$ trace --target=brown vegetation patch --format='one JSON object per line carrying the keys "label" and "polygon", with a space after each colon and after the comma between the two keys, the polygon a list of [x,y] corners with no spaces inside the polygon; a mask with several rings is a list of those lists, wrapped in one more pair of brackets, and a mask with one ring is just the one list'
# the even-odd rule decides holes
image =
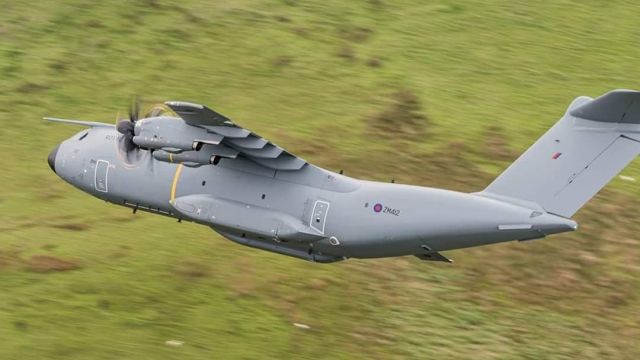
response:
{"label": "brown vegetation patch", "polygon": [[175,266],[174,272],[182,277],[189,279],[196,279],[206,277],[209,273],[209,267],[193,259],[189,259],[182,262]]}
{"label": "brown vegetation patch", "polygon": [[48,251],[55,250],[53,249],[57,248],[57,245],[53,244],[45,244],[41,246],[42,249]]}
{"label": "brown vegetation patch", "polygon": [[311,30],[306,27],[302,26],[297,26],[292,29],[293,33],[297,35],[302,37],[306,37],[309,33],[310,31]]}
{"label": "brown vegetation patch", "polygon": [[251,260],[246,258],[239,258],[236,262],[234,268],[242,270],[234,273],[229,279],[230,281],[229,286],[232,296],[239,297],[248,296],[255,292],[256,286],[254,266]]}
{"label": "brown vegetation patch", "polygon": [[310,289],[317,290],[321,290],[327,288],[330,284],[330,280],[326,278],[322,277],[317,277],[319,278],[314,278],[310,279],[308,285]]}
{"label": "brown vegetation patch", "polygon": [[126,257],[128,254],[126,252],[119,250],[118,250],[111,252],[108,256],[108,258],[113,259],[120,259]]}
{"label": "brown vegetation patch", "polygon": [[27,330],[29,326],[28,327],[28,323],[26,321],[18,320],[13,322],[15,329],[23,331]]}
{"label": "brown vegetation patch", "polygon": [[56,61],[49,64],[49,68],[55,71],[62,71],[66,70],[68,66],[67,62],[60,60],[61,61]]}
{"label": "brown vegetation patch", "polygon": [[58,272],[74,270],[79,269],[80,267],[79,263],[75,261],[56,257],[47,255],[34,255],[24,263],[29,271],[41,273],[54,272]]}
{"label": "brown vegetation patch", "polygon": [[430,186],[435,186],[455,190],[468,192],[473,191],[478,191],[490,183],[494,176],[482,170],[467,156],[472,150],[464,141],[453,141],[448,144],[431,153],[426,154],[418,161],[422,161],[421,168],[421,172],[429,181]]}
{"label": "brown vegetation patch", "polygon": [[274,18],[276,21],[284,23],[288,23],[291,22],[291,19],[288,17],[284,15],[278,14],[279,15],[275,15]]}
{"label": "brown vegetation patch", "polygon": [[[492,180],[494,176],[484,171],[465,155],[471,151],[468,145],[461,141],[453,141],[435,150],[427,151],[412,150],[411,152],[381,150],[377,151],[365,150],[365,155],[349,158],[343,158],[336,154],[335,166],[342,166],[339,161],[348,162],[347,174],[351,176],[368,178],[374,180],[382,181],[394,179],[399,183],[413,184],[425,186],[438,187],[467,192],[477,191],[483,188]],[[375,158],[376,177],[371,178],[372,158]]]}
{"label": "brown vegetation patch", "polygon": [[59,191],[59,189],[55,186],[48,186],[46,187],[37,193],[38,197],[44,200],[52,200],[59,199],[64,197],[63,192]]}
{"label": "brown vegetation patch", "polygon": [[505,135],[501,128],[496,125],[492,125],[487,128],[485,135],[485,145],[486,155],[491,159],[501,161],[514,161],[517,157],[517,153],[510,148]]}
{"label": "brown vegetation patch", "polygon": [[375,57],[371,57],[373,58],[368,59],[366,63],[369,67],[377,68],[382,66],[382,62],[381,59]]}
{"label": "brown vegetation patch", "polygon": [[278,133],[279,140],[278,143],[286,148],[295,149],[296,154],[302,157],[318,157],[318,160],[336,159],[340,157],[336,151],[334,146],[328,141],[309,141],[297,136],[293,136],[283,130]]}
{"label": "brown vegetation patch", "polygon": [[338,50],[337,55],[339,57],[346,60],[352,61],[356,59],[356,54],[354,50],[351,46],[345,45]]}
{"label": "brown vegetation patch", "polygon": [[88,224],[84,223],[62,223],[58,224],[54,224],[50,226],[59,229],[61,229],[73,231],[83,231],[89,229],[90,227]]}
{"label": "brown vegetation patch", "polygon": [[345,26],[339,29],[339,34],[342,39],[346,40],[351,42],[362,43],[368,40],[373,33],[373,30],[365,27],[353,26]]}
{"label": "brown vegetation patch", "polygon": [[[159,0],[146,0],[142,3],[147,6],[152,8],[156,8],[157,9],[162,7],[162,5]],[[178,7],[176,7],[176,9],[181,9]]]}
{"label": "brown vegetation patch", "polygon": [[111,302],[108,300],[102,299],[97,302],[97,307],[103,310],[109,310],[111,307]]}
{"label": "brown vegetation patch", "polygon": [[92,19],[88,21],[87,20],[86,25],[87,27],[92,28],[100,29],[105,27],[103,23],[98,19]]}
{"label": "brown vegetation patch", "polygon": [[399,136],[407,136],[422,135],[428,123],[428,118],[423,113],[422,104],[419,98],[413,91],[407,89],[403,89],[397,91],[389,96],[383,109],[380,111],[365,118],[368,127],[378,135],[396,138]]}
{"label": "brown vegetation patch", "polygon": [[20,93],[27,94],[39,92],[49,89],[49,86],[42,84],[28,82],[15,89]]}
{"label": "brown vegetation patch", "polygon": [[285,55],[286,56],[280,56],[275,59],[274,58],[273,65],[276,67],[285,67],[289,65],[293,62],[293,58]]}
{"label": "brown vegetation patch", "polygon": [[14,250],[0,250],[0,270],[8,268],[20,263],[21,261],[20,255],[18,251]]}
{"label": "brown vegetation patch", "polygon": [[183,13],[185,19],[188,23],[199,24],[203,22],[203,19],[199,16],[193,12],[189,10],[187,10]]}

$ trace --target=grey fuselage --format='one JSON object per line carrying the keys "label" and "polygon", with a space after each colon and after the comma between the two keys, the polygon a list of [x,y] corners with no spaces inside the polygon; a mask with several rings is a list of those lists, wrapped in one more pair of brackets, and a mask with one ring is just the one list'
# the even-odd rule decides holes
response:
{"label": "grey fuselage", "polygon": [[572,220],[550,214],[532,204],[491,197],[479,193],[471,194],[424,187],[358,180],[307,164],[301,170],[287,171],[269,169],[242,158],[221,160],[217,165],[190,167],[154,159],[149,150],[137,149],[133,159],[120,151],[118,141],[122,136],[115,128],[106,126],[85,129],[60,144],[50,155],[50,165],[59,176],[77,188],[108,202],[204,224],[230,239],[245,245],[311,260],[329,262],[350,258],[372,258],[422,254],[507,241],[539,238],[549,234],[575,230],[577,225]]}

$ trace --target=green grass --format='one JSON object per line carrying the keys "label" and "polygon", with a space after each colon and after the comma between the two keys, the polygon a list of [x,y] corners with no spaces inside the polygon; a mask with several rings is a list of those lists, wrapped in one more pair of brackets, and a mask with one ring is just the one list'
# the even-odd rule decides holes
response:
{"label": "green grass", "polygon": [[[403,359],[408,358],[493,359],[637,359],[640,355],[640,268],[639,184],[616,179],[577,216],[581,231],[540,241],[506,244],[451,252],[455,265],[422,263],[413,257],[319,265],[241,247],[223,239],[206,228],[118,208],[88,197],[57,178],[46,165],[46,155],[55,144],[79,129],[40,121],[45,115],[113,122],[135,93],[151,101],[178,99],[204,103],[316,164],[362,177],[473,191],[481,189],[560,117],[574,96],[596,96],[612,88],[640,89],[639,5],[631,1],[558,1],[538,3],[523,1],[291,1],[151,1],[72,1],[4,2],[0,14],[0,146],[2,155],[0,185],[0,359],[189,359],[216,358]],[[396,93],[405,91],[419,98],[424,128],[393,138],[374,122],[387,113]],[[640,166],[637,160],[623,173],[640,179]],[[185,342],[180,348],[164,345],[171,339]],[[63,263],[42,264],[42,255]],[[294,322],[308,324],[309,330],[293,327]],[[63,272],[65,262],[80,268]]]}

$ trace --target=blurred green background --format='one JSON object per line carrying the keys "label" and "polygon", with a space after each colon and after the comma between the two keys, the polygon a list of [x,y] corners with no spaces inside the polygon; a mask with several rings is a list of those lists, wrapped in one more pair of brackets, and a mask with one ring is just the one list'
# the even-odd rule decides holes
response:
{"label": "blurred green background", "polygon": [[[640,183],[617,178],[575,217],[582,224],[579,232],[526,243],[513,243],[449,252],[455,264],[424,263],[412,257],[377,260],[351,260],[330,265],[315,264],[242,247],[221,238],[207,228],[108,205],[74,189],[53,174],[45,163],[48,151],[79,128],[43,122],[44,115],[113,122],[135,93],[149,102],[175,99],[204,103],[313,163],[359,177],[473,191],[482,189],[561,116],[572,99],[580,95],[597,96],[613,88],[640,89],[640,5],[635,1],[420,1],[416,0],[230,1],[6,1],[0,1],[0,149],[2,155],[0,181],[0,359],[255,359],[260,358],[341,359],[635,359],[640,358]],[[640,180],[640,163],[636,160],[622,174]]]}

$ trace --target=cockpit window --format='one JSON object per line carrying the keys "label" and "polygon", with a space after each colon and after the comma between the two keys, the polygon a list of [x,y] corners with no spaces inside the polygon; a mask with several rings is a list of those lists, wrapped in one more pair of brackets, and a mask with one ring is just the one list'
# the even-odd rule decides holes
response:
{"label": "cockpit window", "polygon": [[85,131],[78,139],[78,141],[82,141],[85,137],[86,138],[89,132],[87,131]]}

